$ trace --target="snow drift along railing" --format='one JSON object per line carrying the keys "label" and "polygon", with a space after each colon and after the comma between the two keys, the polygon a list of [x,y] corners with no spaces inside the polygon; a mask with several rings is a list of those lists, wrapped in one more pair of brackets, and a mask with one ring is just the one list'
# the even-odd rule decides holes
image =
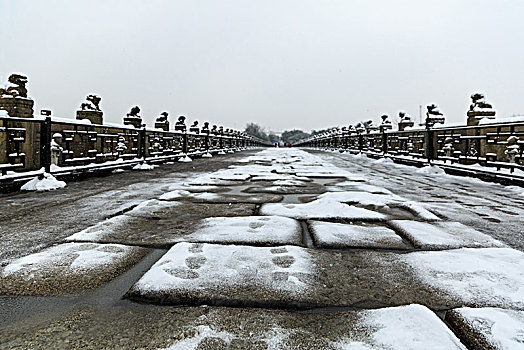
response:
{"label": "snow drift along railing", "polygon": [[99,125],[75,121],[54,120],[50,117],[42,118],[17,118],[6,116],[0,116],[0,177],[12,171],[21,172],[45,168],[48,172],[52,164],[61,167],[102,163],[109,161],[136,159],[155,159],[184,157],[189,154],[194,156],[232,151],[252,146],[264,145],[263,141],[242,133],[230,130],[214,130],[193,128],[174,131],[166,131],[150,128],[137,128],[121,125]]}
{"label": "snow drift along railing", "polygon": [[512,174],[516,168],[524,171],[524,122],[493,123],[476,126],[446,127],[438,127],[426,129],[413,129],[401,131],[365,132],[354,132],[347,130],[337,129],[321,135],[317,135],[301,141],[296,146],[345,150],[353,152],[361,152],[373,155],[426,160],[430,162],[434,160],[469,165],[477,164],[484,166],[509,169]]}

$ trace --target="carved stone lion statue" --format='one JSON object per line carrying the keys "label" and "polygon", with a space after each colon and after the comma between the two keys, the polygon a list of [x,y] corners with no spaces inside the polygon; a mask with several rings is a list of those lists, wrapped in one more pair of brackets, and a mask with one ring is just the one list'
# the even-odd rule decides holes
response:
{"label": "carved stone lion statue", "polygon": [[427,105],[427,110],[426,114],[427,116],[432,115],[443,115],[435,104],[430,104],[432,105]]}
{"label": "carved stone lion statue", "polygon": [[86,98],[85,102],[82,103],[80,107],[81,107],[81,110],[101,111],[99,105],[101,101],[101,97],[98,96],[93,94],[89,94]]}
{"label": "carved stone lion statue", "polygon": [[491,104],[487,103],[486,104],[485,97],[482,93],[475,93],[471,95],[472,103],[470,106],[470,111],[474,111],[476,107],[482,109],[489,109],[493,108]]}
{"label": "carved stone lion statue", "polygon": [[12,74],[8,79],[8,83],[6,88],[0,88],[0,96],[5,96],[20,97],[27,98],[27,88],[25,87],[28,81],[27,77],[19,74]]}
{"label": "carved stone lion statue", "polygon": [[130,111],[127,115],[127,117],[131,117],[140,118],[139,114],[140,112],[140,107],[137,106],[133,106]]}
{"label": "carved stone lion statue", "polygon": [[412,117],[404,112],[405,111],[399,111],[399,113],[398,115],[401,122],[410,122],[412,121]]}
{"label": "carved stone lion statue", "polygon": [[166,123],[168,120],[168,113],[166,112],[162,112],[160,116],[156,118],[156,123]]}
{"label": "carved stone lion statue", "polygon": [[175,130],[180,131],[185,131],[186,129],[185,121],[186,117],[184,116],[179,116],[177,122],[175,124]]}

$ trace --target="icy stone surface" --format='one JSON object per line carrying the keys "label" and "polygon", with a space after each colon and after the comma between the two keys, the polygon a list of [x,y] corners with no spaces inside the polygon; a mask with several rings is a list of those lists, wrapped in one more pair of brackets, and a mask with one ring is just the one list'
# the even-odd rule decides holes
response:
{"label": "icy stone surface", "polygon": [[314,350],[363,349],[463,349],[457,339],[435,315],[424,307],[417,305],[366,310],[320,313],[306,313],[260,308],[239,308],[203,306],[195,307],[175,307],[128,303],[132,306],[100,307],[87,305],[54,317],[48,322],[40,322],[35,330],[15,325],[0,328],[0,345],[7,349],[25,349],[34,347],[36,336],[40,348],[84,348],[86,343],[97,349],[123,348],[130,349],[199,349],[301,349]]}
{"label": "icy stone surface", "polygon": [[178,189],[163,194],[158,198],[161,200],[196,199],[207,200],[214,199],[220,196],[215,193],[209,193],[205,192],[197,193],[191,192],[187,190]]}
{"label": "icy stone surface", "polygon": [[128,294],[134,298],[159,302],[168,302],[177,304],[192,303],[211,303],[233,305],[248,302],[253,304],[270,302],[274,305],[283,305],[294,302],[307,292],[308,278],[314,272],[307,249],[291,246],[284,246],[272,248],[243,246],[189,243],[178,243],[169,250],[132,288]]}
{"label": "icy stone surface", "polygon": [[114,231],[121,230],[121,228],[128,224],[128,223],[132,218],[126,215],[119,215],[101,222],[93,226],[89,227],[70,236],[65,239],[67,241],[88,241],[92,242],[101,240],[107,237],[110,231]]}
{"label": "icy stone surface", "polygon": [[297,221],[285,217],[269,216],[248,216],[246,217],[216,217],[204,219],[201,223],[201,228],[191,234],[184,237],[184,240],[191,242],[210,242],[233,243],[268,244],[276,245],[279,244],[293,244],[300,245],[302,240],[301,227]]}
{"label": "icy stone surface", "polygon": [[329,186],[328,189],[335,192],[343,191],[347,191],[366,192],[374,194],[383,194],[387,195],[392,193],[391,191],[384,188],[364,183],[357,182],[351,181],[344,181]]}
{"label": "icy stone surface", "polygon": [[322,198],[308,203],[300,204],[290,204],[276,203],[264,204],[260,209],[260,213],[263,215],[269,215],[284,216],[299,219],[306,219],[321,218],[325,219],[332,218],[340,218],[356,220],[379,220],[387,218],[383,214],[362,208],[351,206],[329,198]]}
{"label": "icy stone surface", "polygon": [[466,308],[453,309],[446,318],[458,332],[461,338],[463,338],[469,343],[472,348],[488,348],[505,350],[524,349],[524,311],[509,310],[497,308]]}
{"label": "icy stone surface", "polygon": [[524,253],[508,248],[462,248],[453,250],[424,252],[417,252],[403,255],[400,260],[410,265],[417,277],[430,286],[442,291],[448,293],[469,306],[484,306],[503,307],[519,309],[524,309]]}
{"label": "icy stone surface", "polygon": [[351,339],[341,339],[337,345],[345,349],[443,349],[466,349],[456,337],[436,315],[432,311],[425,307],[420,305],[409,305],[397,307],[367,311],[363,312],[362,322],[370,331],[370,341],[354,341]]}
{"label": "icy stone surface", "polygon": [[[418,304],[398,307],[330,315],[347,328],[338,327],[335,332],[331,331],[332,325],[329,332],[319,332],[314,328],[284,327],[279,324],[289,324],[275,314],[275,316],[261,311],[260,315],[268,326],[261,326],[261,331],[246,335],[242,328],[236,328],[215,324],[213,317],[188,327],[194,335],[175,342],[167,349],[171,350],[186,349],[200,349],[210,345],[215,347],[234,348],[239,345],[248,346],[267,349],[375,349],[416,349],[425,348],[438,350],[461,349],[466,349],[447,327],[428,309]],[[249,343],[245,342],[248,337]]]}
{"label": "icy stone surface", "polygon": [[15,260],[0,270],[0,291],[17,294],[46,294],[57,295],[85,288],[91,288],[111,279],[120,273],[143,256],[148,250],[143,248],[112,244],[78,243],[64,243]]}
{"label": "icy stone surface", "polygon": [[467,247],[505,247],[505,244],[495,239],[472,228],[457,222],[425,222],[406,220],[394,220],[389,223],[397,229],[409,239],[417,248],[436,249],[447,249]]}
{"label": "icy stone surface", "polygon": [[381,226],[368,226],[333,223],[317,221],[311,221],[310,226],[313,237],[316,244],[321,247],[334,248],[355,247],[378,248],[390,248],[405,249],[410,247],[403,242],[401,237],[396,234],[394,230]]}
{"label": "icy stone surface", "polygon": [[326,198],[343,203],[362,204],[360,205],[370,206],[381,207],[393,205],[398,205],[406,200],[398,196],[391,194],[377,194],[366,192],[327,192],[317,197],[321,199]]}

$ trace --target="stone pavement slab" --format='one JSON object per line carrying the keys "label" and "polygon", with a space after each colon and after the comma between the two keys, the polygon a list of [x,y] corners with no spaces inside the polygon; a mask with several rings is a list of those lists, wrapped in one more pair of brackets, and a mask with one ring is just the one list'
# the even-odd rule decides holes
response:
{"label": "stone pavement slab", "polygon": [[343,182],[328,183],[326,185],[329,191],[334,192],[346,191],[363,192],[367,192],[373,194],[380,194],[391,195],[392,192],[382,187],[380,187],[361,182],[349,181],[341,181]]}
{"label": "stone pavement slab", "polygon": [[412,248],[403,239],[392,230],[384,226],[370,225],[359,225],[345,224],[317,221],[309,221],[310,231],[316,246],[324,248],[346,248],[350,247],[371,248],[402,249],[407,249]]}
{"label": "stone pavement slab", "polygon": [[34,326],[19,323],[0,330],[0,346],[8,349],[47,348],[75,348],[98,349],[102,348],[181,349],[300,349],[315,350],[319,349],[334,350],[343,348],[358,349],[465,349],[462,344],[436,315],[421,305],[411,305],[384,309],[321,313],[306,313],[288,312],[279,310],[212,307],[176,307],[133,304],[106,308],[91,306],[80,307],[50,321]]}
{"label": "stone pavement slab", "polygon": [[378,212],[353,206],[328,198],[318,199],[308,203],[300,204],[273,203],[261,205],[260,214],[267,215],[283,216],[298,219],[343,219],[369,221],[385,220],[386,216]]}
{"label": "stone pavement slab", "polygon": [[75,243],[64,243],[15,260],[0,269],[0,293],[22,295],[63,295],[78,291],[97,287],[117,276],[136,263],[149,252],[149,249],[112,244]]}
{"label": "stone pavement slab", "polygon": [[158,219],[185,219],[189,220],[198,219],[209,217],[222,216],[246,216],[253,215],[256,208],[254,204],[244,203],[199,203],[176,201],[163,201],[154,199],[143,202],[132,210],[124,213],[129,216]]}
{"label": "stone pavement slab", "polygon": [[449,322],[464,344],[473,349],[499,349],[509,350],[524,349],[524,311],[519,311],[496,308],[457,308],[446,313],[446,321]]}
{"label": "stone pavement slab", "polygon": [[300,224],[295,220],[283,217],[273,216],[249,216],[247,217],[216,217],[203,219],[199,228],[187,236],[183,237],[184,240],[189,242],[230,243],[258,245],[283,245],[287,244],[302,245],[302,229]]}
{"label": "stone pavement slab", "polygon": [[466,349],[461,343],[431,311],[421,305],[411,305],[402,307],[319,315],[303,314],[290,320],[291,314],[283,314],[267,312],[261,312],[256,323],[246,324],[254,321],[250,316],[246,321],[240,311],[238,316],[242,321],[233,321],[233,325],[221,323],[217,313],[212,313],[189,327],[193,335],[182,340],[177,341],[168,348],[172,350],[181,349],[215,349],[220,348],[255,349],[415,349],[426,346],[432,349]]}
{"label": "stone pavement slab", "polygon": [[524,253],[510,248],[463,248],[454,250],[417,252],[403,255],[401,260],[411,265],[414,273],[421,281],[432,287],[450,294],[465,306],[486,307],[503,307],[524,310]]}
{"label": "stone pavement slab", "polygon": [[160,303],[183,304],[187,303],[237,305],[255,305],[288,306],[300,303],[302,294],[306,291],[308,278],[313,273],[309,255],[306,250],[292,246],[283,246],[276,248],[190,243],[178,243],[169,250],[131,289],[127,294],[130,298]]}
{"label": "stone pavement slab", "polygon": [[121,215],[107,220],[67,237],[64,241],[81,242],[114,243],[161,248],[169,248],[183,237],[189,234],[200,227],[200,218],[163,219],[138,217],[127,215]]}
{"label": "stone pavement slab", "polygon": [[425,249],[448,249],[468,247],[505,247],[505,244],[495,239],[472,228],[457,222],[425,222],[406,220],[394,220],[389,222],[391,226],[395,228],[413,243],[415,247]]}
{"label": "stone pavement slab", "polygon": [[256,186],[252,186],[244,190],[247,193],[272,193],[284,195],[287,194],[318,194],[322,193],[326,191],[325,187],[320,184],[310,183],[306,183],[302,186],[292,186],[279,184],[279,181],[274,181],[276,182],[263,184]]}

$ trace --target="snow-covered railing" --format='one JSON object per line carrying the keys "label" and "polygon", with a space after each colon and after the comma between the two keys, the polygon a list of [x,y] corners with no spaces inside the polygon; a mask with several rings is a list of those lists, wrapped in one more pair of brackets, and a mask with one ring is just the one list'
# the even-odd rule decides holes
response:
{"label": "snow-covered railing", "polygon": [[432,127],[421,129],[412,129],[400,131],[349,130],[345,128],[338,128],[326,133],[303,140],[295,145],[316,148],[346,150],[352,152],[360,152],[375,156],[386,156],[396,158],[425,160],[430,161],[441,161],[445,163],[454,163],[466,165],[475,165],[508,169],[512,173],[517,169],[524,170],[524,121],[510,122],[498,122],[494,120],[489,123],[474,126]]}
{"label": "snow-covered railing", "polygon": [[199,156],[236,151],[251,146],[263,145],[262,141],[238,131],[220,128],[209,130],[206,126],[201,129],[180,127],[176,130],[170,131],[147,127],[137,128],[127,125],[106,124],[102,125],[94,124],[83,121],[51,117],[18,118],[2,115],[0,119],[0,177],[9,173],[34,171],[43,168],[48,172],[52,165],[59,167],[84,166],[90,164],[100,164],[131,159],[156,161],[183,158],[187,156]]}

